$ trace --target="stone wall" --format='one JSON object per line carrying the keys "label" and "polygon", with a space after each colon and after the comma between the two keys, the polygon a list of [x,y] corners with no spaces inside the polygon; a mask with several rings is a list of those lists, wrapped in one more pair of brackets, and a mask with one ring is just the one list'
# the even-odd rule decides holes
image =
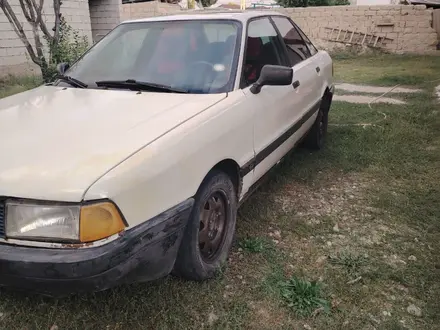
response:
{"label": "stone wall", "polygon": [[[26,50],[21,41],[16,34],[2,10],[0,10],[0,75],[13,74],[26,74],[39,73],[39,68],[30,59],[26,52]],[[63,0],[62,8],[62,12],[68,24],[91,40],[91,29],[89,9],[89,5],[87,0]],[[33,43],[33,35],[30,26],[22,13],[18,0],[8,0],[19,20],[23,25],[26,34],[32,45]],[[43,18],[46,22],[48,29],[51,30],[54,23],[54,14],[51,0],[46,0],[43,9],[44,13]],[[43,35],[41,32],[40,37],[43,41]]]}
{"label": "stone wall", "polygon": [[305,33],[313,39],[324,40],[328,39],[331,32],[328,28],[343,29],[357,32],[368,33],[393,39],[386,44],[385,49],[391,52],[400,53],[417,53],[419,54],[436,52],[436,45],[438,41],[438,35],[432,27],[432,9],[428,9],[423,5],[407,6],[409,5],[390,5],[388,6],[345,6],[302,8],[293,8],[281,9],[280,11],[290,16],[301,28]]}

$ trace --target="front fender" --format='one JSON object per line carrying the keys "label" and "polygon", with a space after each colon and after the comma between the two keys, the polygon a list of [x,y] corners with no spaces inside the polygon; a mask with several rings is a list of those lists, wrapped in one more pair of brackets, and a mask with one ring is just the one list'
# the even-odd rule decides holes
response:
{"label": "front fender", "polygon": [[211,168],[224,159],[232,159],[242,166],[253,157],[253,109],[247,109],[244,94],[240,91],[230,92],[226,99],[191,119],[147,146],[136,153],[102,177],[88,189],[85,195],[85,200],[91,200],[101,198],[109,198],[115,202],[122,212],[130,227],[138,225],[168,209],[195,195],[202,181]]}

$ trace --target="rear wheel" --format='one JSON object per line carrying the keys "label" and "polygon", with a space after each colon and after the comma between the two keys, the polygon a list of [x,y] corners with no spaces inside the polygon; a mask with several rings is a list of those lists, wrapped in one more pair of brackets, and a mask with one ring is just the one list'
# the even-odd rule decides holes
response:
{"label": "rear wheel", "polygon": [[192,280],[203,280],[213,277],[215,274],[226,261],[232,242],[235,230],[237,207],[237,199],[235,187],[228,175],[220,171],[212,171],[204,180],[195,197],[195,201],[185,232],[174,268],[173,274]]}
{"label": "rear wheel", "polygon": [[325,139],[327,133],[328,123],[328,115],[330,108],[332,98],[330,94],[326,94],[323,98],[319,109],[317,117],[304,142],[304,145],[308,148],[317,150],[321,149],[324,145]]}

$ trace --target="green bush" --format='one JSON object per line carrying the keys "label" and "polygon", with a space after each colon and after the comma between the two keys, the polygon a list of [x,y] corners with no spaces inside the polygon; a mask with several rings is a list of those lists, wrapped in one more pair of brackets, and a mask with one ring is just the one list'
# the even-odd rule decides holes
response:
{"label": "green bush", "polygon": [[71,63],[75,62],[89,47],[89,43],[86,36],[80,36],[79,32],[72,29],[72,27],[66,23],[65,18],[61,16],[59,40],[57,43],[51,42],[46,39],[49,46],[49,59],[47,71],[43,73],[43,78],[46,82],[52,80],[57,71],[56,70],[57,65],[64,62]]}

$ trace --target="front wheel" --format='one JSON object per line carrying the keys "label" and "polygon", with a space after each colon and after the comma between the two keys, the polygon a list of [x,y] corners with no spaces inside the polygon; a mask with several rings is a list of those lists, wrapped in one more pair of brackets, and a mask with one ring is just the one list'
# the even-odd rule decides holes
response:
{"label": "front wheel", "polygon": [[308,148],[317,150],[321,149],[324,145],[325,139],[327,133],[328,125],[328,115],[331,103],[331,97],[329,93],[328,95],[324,96],[321,103],[318,113],[317,117],[304,142],[305,146]]}
{"label": "front wheel", "polygon": [[212,171],[204,180],[195,197],[195,201],[178,254],[174,268],[173,273],[184,278],[192,280],[201,280],[212,278],[215,274],[226,261],[233,239],[235,231],[237,208],[237,199],[235,187],[228,175],[220,171]]}

